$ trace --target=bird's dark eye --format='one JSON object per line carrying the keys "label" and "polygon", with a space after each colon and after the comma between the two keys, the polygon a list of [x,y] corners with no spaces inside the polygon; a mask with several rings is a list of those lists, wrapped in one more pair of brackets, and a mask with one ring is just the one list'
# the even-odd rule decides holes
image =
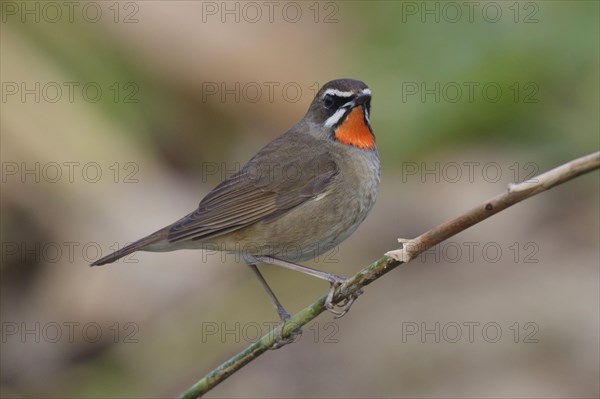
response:
{"label": "bird's dark eye", "polygon": [[326,95],[323,99],[323,104],[326,109],[330,109],[333,107],[334,103],[334,101],[331,95]]}

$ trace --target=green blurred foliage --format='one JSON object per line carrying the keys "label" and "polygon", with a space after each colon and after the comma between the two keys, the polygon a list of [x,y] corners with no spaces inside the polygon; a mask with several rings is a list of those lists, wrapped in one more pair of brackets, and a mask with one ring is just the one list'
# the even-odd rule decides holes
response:
{"label": "green blurred foliage", "polygon": [[[450,8],[443,2],[372,2],[361,6],[360,21],[368,27],[353,36],[354,49],[351,53],[352,60],[362,60],[364,74],[373,75],[369,83],[378,89],[374,103],[377,127],[384,151],[391,161],[408,156],[417,160],[422,154],[437,148],[460,147],[467,143],[473,144],[494,142],[498,145],[524,148],[556,159],[593,150],[599,146],[598,49],[600,45],[598,27],[599,2],[504,2],[499,22],[487,22],[496,19],[484,13],[482,3],[473,3],[476,7],[471,17],[463,3],[453,1]],[[486,84],[498,85],[503,92],[497,103],[492,87],[487,101],[483,89]],[[437,102],[434,94],[426,94],[422,100],[422,84],[431,91],[437,81],[440,85]],[[405,93],[403,85],[419,85],[417,94],[412,95]],[[465,82],[473,82],[473,100],[469,101],[469,88]],[[459,19],[453,11],[458,8],[462,13]],[[421,9],[431,10],[431,14],[422,15]],[[462,89],[458,96],[455,89],[456,85]],[[414,6],[420,11],[413,16]],[[444,97],[444,86],[448,91]]]}

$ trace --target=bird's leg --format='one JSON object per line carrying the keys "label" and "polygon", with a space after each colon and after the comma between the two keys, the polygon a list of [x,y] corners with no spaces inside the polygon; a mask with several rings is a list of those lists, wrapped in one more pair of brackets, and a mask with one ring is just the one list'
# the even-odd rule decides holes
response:
{"label": "bird's leg", "polygon": [[260,272],[255,264],[248,264],[248,265],[254,273],[263,288],[269,297],[278,314],[280,319],[279,334],[274,345],[271,349],[276,349],[293,342],[302,334],[302,329],[294,330],[288,338],[283,338],[283,327],[286,321],[292,316],[285,310],[276,296]]}
{"label": "bird's leg", "polygon": [[256,261],[273,264],[304,273],[327,281],[330,283],[330,289],[326,298],[325,307],[338,318],[346,314],[349,310],[354,301],[363,292],[360,291],[347,300],[340,306],[340,310],[336,309],[336,305],[333,301],[334,294],[337,287],[348,281],[350,279],[317,270],[311,268],[268,256],[255,256]]}

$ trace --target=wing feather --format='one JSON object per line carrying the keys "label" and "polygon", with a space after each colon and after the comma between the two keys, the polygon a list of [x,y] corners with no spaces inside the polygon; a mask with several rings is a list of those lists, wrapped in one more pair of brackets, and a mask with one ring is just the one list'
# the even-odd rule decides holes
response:
{"label": "wing feather", "polygon": [[[231,232],[261,221],[272,222],[290,210],[328,190],[339,171],[337,165],[329,153],[318,140],[308,135],[288,132],[268,145],[249,161],[241,171],[222,182],[203,199],[196,210],[172,225],[169,230],[168,240],[172,242],[207,239]],[[277,159],[284,160],[279,163],[273,161]]]}

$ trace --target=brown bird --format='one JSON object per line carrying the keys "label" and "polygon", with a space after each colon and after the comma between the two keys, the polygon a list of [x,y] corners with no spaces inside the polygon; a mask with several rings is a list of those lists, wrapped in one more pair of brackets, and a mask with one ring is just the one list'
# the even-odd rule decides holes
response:
{"label": "brown bird", "polygon": [[339,316],[347,311],[352,301],[346,301],[339,310],[332,301],[335,288],[345,282],[345,278],[296,264],[312,259],[336,246],[351,235],[365,218],[375,203],[380,181],[380,163],[373,132],[369,122],[371,91],[363,82],[350,79],[339,79],[326,83],[316,95],[306,114],[296,125],[261,149],[239,172],[224,181],[203,198],[196,210],[172,224],[117,251],[94,262],[92,266],[104,265],[136,251],[162,252],[180,249],[213,249],[241,254],[263,285],[282,321],[290,317],[277,299],[256,266],[259,262],[273,264],[305,273],[326,280],[331,284],[325,306]]}

